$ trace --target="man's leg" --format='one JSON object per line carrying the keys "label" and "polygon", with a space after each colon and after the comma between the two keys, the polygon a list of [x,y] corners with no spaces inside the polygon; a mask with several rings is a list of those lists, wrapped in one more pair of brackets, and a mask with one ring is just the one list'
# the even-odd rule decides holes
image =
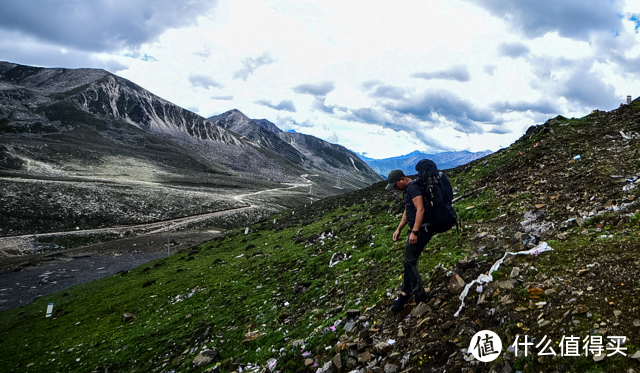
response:
{"label": "man's leg", "polygon": [[426,296],[423,285],[421,276],[418,269],[417,264],[420,255],[426,245],[432,236],[430,232],[421,231],[418,237],[416,244],[410,244],[408,237],[406,241],[403,257],[404,274],[403,293],[409,294],[414,296],[418,299],[424,299]]}

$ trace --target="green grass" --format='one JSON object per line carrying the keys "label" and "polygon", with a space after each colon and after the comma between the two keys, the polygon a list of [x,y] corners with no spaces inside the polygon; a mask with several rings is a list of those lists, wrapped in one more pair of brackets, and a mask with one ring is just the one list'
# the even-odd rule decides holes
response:
{"label": "green grass", "polygon": [[[250,227],[249,235],[242,229],[230,231],[225,237],[129,271],[40,298],[30,305],[2,312],[0,319],[0,366],[19,371],[58,371],[81,372],[98,370],[142,372],[168,370],[186,371],[201,348],[214,347],[220,352],[222,371],[232,371],[232,363],[264,363],[270,358],[278,358],[278,368],[284,372],[301,370],[301,351],[292,347],[293,340],[304,339],[306,351],[326,351],[344,331],[342,323],[348,308],[364,309],[381,301],[401,284],[403,235],[398,243],[392,240],[402,209],[400,198],[378,186],[314,203],[312,207],[284,211]],[[497,173],[529,165],[548,151],[549,134],[533,131],[508,149],[450,173],[452,184],[458,187],[458,196],[482,187],[486,188],[456,203],[455,208],[463,223],[461,235],[454,230],[433,236],[418,263],[426,285],[439,279],[437,268],[450,268],[476,248],[478,243],[469,240],[480,223],[495,235],[501,223],[489,224],[507,215],[520,214],[531,209],[537,196],[522,189],[505,193],[510,185],[495,185]],[[623,253],[621,239],[637,246],[640,214],[636,213],[624,227],[631,231],[623,234],[618,227],[611,227],[612,241],[600,240],[594,225],[612,219],[606,214],[587,220],[583,226],[592,230],[582,235],[583,227],[569,228],[570,236],[564,240],[546,239],[554,251],[534,257],[519,256],[493,273],[495,278],[506,278],[512,267],[529,268],[535,264],[537,271],[527,271],[525,283],[539,282],[538,273],[571,278],[576,269],[593,262],[607,263],[603,253]],[[572,137],[570,129],[585,128],[593,118],[588,117],[572,120],[559,117],[553,128],[555,134]],[[518,358],[511,365],[520,370],[546,371],[550,366],[530,358]],[[590,358],[565,360],[571,372],[599,371]],[[621,371],[628,366],[628,359],[607,359],[607,371]],[[523,285],[519,285],[515,306],[527,306],[531,299]],[[586,304],[595,318],[602,317],[607,310],[594,301]],[[508,320],[501,329],[511,335],[522,332],[517,323]],[[330,258],[338,251],[352,257],[329,268]],[[585,315],[576,315],[583,323],[573,333],[586,335],[589,322]],[[249,343],[242,343],[248,330],[265,334]],[[55,303],[53,318],[44,318],[48,302]],[[122,321],[123,312],[135,313],[136,319],[128,324]],[[572,149],[579,149],[579,142],[569,138]],[[494,259],[480,256],[479,262]],[[599,275],[600,268],[593,268],[592,273]]]}

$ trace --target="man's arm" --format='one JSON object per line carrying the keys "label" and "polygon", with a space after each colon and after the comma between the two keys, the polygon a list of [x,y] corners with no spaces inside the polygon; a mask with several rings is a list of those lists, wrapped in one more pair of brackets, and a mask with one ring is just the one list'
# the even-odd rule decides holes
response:
{"label": "man's arm", "polygon": [[403,215],[400,223],[396,231],[394,232],[393,237],[393,241],[397,241],[398,238],[402,230],[407,224],[408,222],[406,216],[406,209],[403,213]]}
{"label": "man's arm", "polygon": [[412,233],[410,235],[409,243],[414,245],[417,241],[417,234],[413,233],[413,231],[419,232],[422,224],[425,210],[424,207],[423,198],[420,194],[420,196],[415,197],[411,200],[416,208],[416,217],[414,225],[411,229],[412,229]]}
{"label": "man's arm", "polygon": [[412,201],[417,210],[416,215],[414,226],[411,230],[419,231],[423,221],[425,209],[424,208],[423,198],[422,196],[418,196],[414,198],[413,197]]}

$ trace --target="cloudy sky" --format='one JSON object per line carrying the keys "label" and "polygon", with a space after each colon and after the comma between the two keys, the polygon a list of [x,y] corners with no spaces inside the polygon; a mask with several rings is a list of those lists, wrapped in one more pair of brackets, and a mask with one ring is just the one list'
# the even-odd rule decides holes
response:
{"label": "cloudy sky", "polygon": [[282,129],[311,134],[376,159],[397,156],[417,150],[431,152],[454,150],[495,150],[513,143],[530,125],[542,123],[553,116],[581,117],[595,109],[613,110],[630,95],[640,97],[640,1],[604,0],[419,0],[387,1],[319,0],[182,0],[3,0],[0,4],[0,60],[36,66],[77,68],[84,67],[103,68],[130,80],[172,102],[206,117],[237,108],[253,119],[267,118]]}

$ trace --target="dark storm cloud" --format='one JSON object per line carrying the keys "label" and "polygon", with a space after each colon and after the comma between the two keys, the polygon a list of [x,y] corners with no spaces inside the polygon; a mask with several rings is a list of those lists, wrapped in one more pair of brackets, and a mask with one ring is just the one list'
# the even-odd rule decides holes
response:
{"label": "dark storm cloud", "polygon": [[486,131],[489,133],[500,134],[508,134],[513,132],[513,131],[502,125],[492,127],[490,130]]}
{"label": "dark storm cloud", "polygon": [[294,118],[290,117],[286,116],[288,117],[280,117],[276,120],[277,122],[277,126],[282,129],[285,130],[291,129],[295,127],[309,128],[314,127],[317,125],[307,120],[300,122],[296,121]]}
{"label": "dark storm cloud", "polygon": [[483,129],[475,122],[495,122],[495,118],[489,110],[477,107],[471,102],[461,98],[451,92],[444,90],[438,91],[430,91],[426,92],[421,95],[395,103],[385,105],[386,108],[401,114],[413,116],[424,121],[436,121],[440,118],[453,122],[456,130],[467,133],[483,133]]}
{"label": "dark storm cloud", "polygon": [[293,88],[295,93],[304,94],[308,94],[316,96],[324,96],[336,88],[334,82],[324,81],[325,82],[313,83],[307,83],[299,85]]}
{"label": "dark storm cloud", "polygon": [[630,74],[635,75],[636,78],[640,78],[640,57],[626,57],[624,51],[618,52],[617,51],[611,53],[609,57],[610,61],[614,62],[619,65],[624,72]]}
{"label": "dark storm cloud", "polygon": [[529,47],[528,47],[522,43],[518,42],[508,43],[510,42],[503,42],[498,47],[498,55],[513,58],[523,57],[527,55],[530,51]]}
{"label": "dark storm cloud", "polygon": [[0,4],[0,29],[15,31],[23,35],[60,46],[95,52],[104,52],[127,48],[136,49],[143,43],[153,41],[168,29],[192,25],[196,24],[197,16],[217,5],[216,1],[204,0],[177,1],[169,0],[59,0],[55,1],[43,0],[2,0]]}
{"label": "dark storm cloud", "polygon": [[114,59],[103,60],[89,53],[69,48],[62,48],[36,40],[32,38],[23,38],[15,32],[8,32],[0,29],[0,59],[15,63],[27,65],[47,67],[84,68],[101,68],[115,74],[119,71],[127,69],[128,65],[122,63]]}
{"label": "dark storm cloud", "polygon": [[483,68],[484,72],[491,76],[493,76],[493,75],[497,68],[497,66],[493,65],[484,65]]}
{"label": "dark storm cloud", "polygon": [[361,83],[364,89],[367,90],[371,89],[371,88],[376,86],[382,84],[381,81],[377,80],[370,80]]}
{"label": "dark storm cloud", "polygon": [[403,98],[406,92],[404,88],[387,85],[378,85],[375,90],[375,91],[371,93],[371,97],[386,98],[393,99],[397,100]]}
{"label": "dark storm cloud", "polygon": [[551,57],[544,56],[540,57],[535,57],[530,59],[530,65],[532,66],[533,72],[538,78],[546,80],[551,80],[554,73],[556,74],[560,71],[567,71],[581,63],[577,60],[571,60],[564,57]]}
{"label": "dark storm cloud", "polygon": [[343,119],[351,121],[355,121],[364,123],[377,124],[385,124],[385,119],[382,113],[377,110],[370,108],[361,108],[359,109],[354,109],[350,110],[352,115],[348,115]]}
{"label": "dark storm cloud", "polygon": [[465,82],[470,80],[470,74],[466,66],[462,65],[456,65],[448,69],[435,71],[431,72],[417,72],[410,75],[412,77],[430,80],[433,79],[454,80],[457,81]]}
{"label": "dark storm cloud", "polygon": [[511,102],[507,101],[501,102],[497,102],[491,105],[491,108],[496,111],[504,113],[507,112],[524,112],[528,111],[541,113],[546,114],[558,114],[560,111],[559,107],[554,103],[550,101],[546,100],[540,100],[536,102],[527,102],[523,101]]}
{"label": "dark storm cloud", "polygon": [[255,101],[255,103],[274,109],[280,111],[296,112],[296,109],[292,100],[284,100],[279,103],[280,104],[275,105],[271,104],[272,103],[266,100],[257,100],[259,101]]}
{"label": "dark storm cloud", "polygon": [[312,104],[314,108],[330,114],[337,114],[337,112],[341,112],[345,113],[349,110],[347,108],[335,105],[330,105],[332,104],[327,105],[325,102],[325,97],[321,96],[316,96],[313,104]]}
{"label": "dark storm cloud", "polygon": [[111,60],[104,61],[104,68],[108,71],[115,74],[119,71],[128,69],[128,65],[123,64],[120,62],[116,60],[111,59]]}
{"label": "dark storm cloud", "polygon": [[560,36],[578,40],[589,40],[591,32],[620,30],[622,26],[621,20],[618,14],[622,13],[622,1],[612,0],[608,1],[596,0],[549,0],[527,1],[501,0],[468,0],[484,8],[493,15],[503,20],[514,29],[518,30],[528,38],[534,38],[542,36],[550,32],[557,32]]}
{"label": "dark storm cloud", "polygon": [[560,83],[559,91],[558,93],[569,101],[577,104],[585,109],[611,110],[615,108],[622,102],[620,98],[616,97],[615,88],[611,85],[606,83],[594,73],[590,71],[590,65],[586,64],[573,70],[567,79]]}
{"label": "dark storm cloud", "polygon": [[205,75],[192,74],[188,78],[189,82],[195,87],[201,87],[207,89],[211,87],[216,88],[221,88],[224,86],[217,82],[210,77]]}
{"label": "dark storm cloud", "polygon": [[270,64],[276,61],[269,56],[265,51],[261,56],[253,58],[246,58],[242,61],[243,67],[239,70],[234,73],[233,78],[236,79],[241,79],[245,81],[247,80],[248,76],[253,74],[257,68],[261,66]]}

